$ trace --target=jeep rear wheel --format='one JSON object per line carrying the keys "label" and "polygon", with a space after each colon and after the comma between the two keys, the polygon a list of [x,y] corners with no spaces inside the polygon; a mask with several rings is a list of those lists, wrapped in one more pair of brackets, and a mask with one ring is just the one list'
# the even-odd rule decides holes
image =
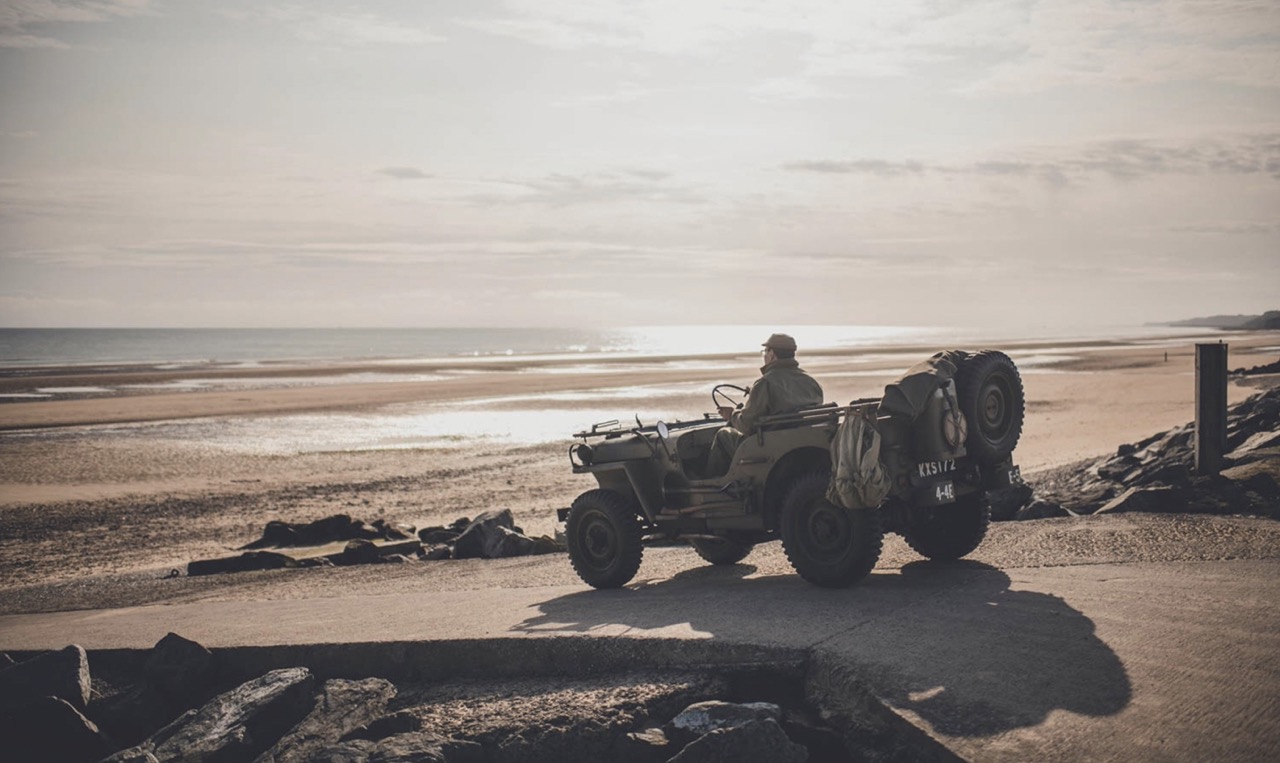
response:
{"label": "jeep rear wheel", "polygon": [[985,536],[989,524],[990,508],[985,494],[978,493],[960,497],[954,504],[909,509],[902,534],[909,546],[919,554],[933,560],[953,560],[961,558],[976,549]]}
{"label": "jeep rear wheel", "polygon": [[690,543],[701,558],[714,565],[733,565],[745,558],[753,549],[753,544],[743,543],[725,538],[718,539],[691,539]]}
{"label": "jeep rear wheel", "polygon": [[789,561],[800,576],[809,582],[822,587],[846,587],[868,575],[881,554],[883,534],[878,511],[873,509],[849,510],[831,503],[826,497],[829,478],[826,473],[814,473],[798,479],[790,488],[783,501],[780,525],[783,547]]}
{"label": "jeep rear wheel", "polygon": [[623,497],[611,490],[598,489],[581,494],[573,503],[566,522],[568,550],[572,566],[583,581],[596,588],[617,588],[631,580],[638,570],[643,552],[641,529],[635,511]]}
{"label": "jeep rear wheel", "polygon": [[965,445],[968,455],[985,464],[995,464],[1009,457],[1019,440],[1023,424],[1025,404],[1023,386],[1016,366],[1008,356],[998,351],[986,350],[969,357],[960,363],[956,376],[957,395],[961,410],[967,420],[969,432]]}

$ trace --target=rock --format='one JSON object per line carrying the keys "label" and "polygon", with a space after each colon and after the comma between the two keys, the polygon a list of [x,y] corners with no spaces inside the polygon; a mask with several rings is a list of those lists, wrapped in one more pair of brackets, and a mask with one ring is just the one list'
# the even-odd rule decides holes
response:
{"label": "rock", "polygon": [[441,527],[434,527],[421,530],[418,534],[419,539],[425,544],[441,544],[452,543],[456,541],[460,533],[452,530]]}
{"label": "rock", "polygon": [[1138,447],[1132,444],[1123,444],[1118,447],[1116,455],[1119,457],[1130,455],[1137,451]]}
{"label": "rock", "polygon": [[1258,494],[1264,497],[1273,499],[1280,498],[1280,486],[1271,475],[1263,472],[1259,472],[1251,475],[1242,481],[1245,488]]}
{"label": "rock", "polygon": [[279,520],[271,520],[267,524],[260,539],[240,547],[242,550],[257,549],[268,547],[286,547],[299,545],[299,533],[293,525]]}
{"label": "rock", "polygon": [[351,730],[340,737],[340,741],[347,741],[359,739],[377,741],[398,734],[420,731],[423,725],[421,718],[407,710],[402,710],[395,713],[379,717]]}
{"label": "rock", "polygon": [[345,514],[336,514],[310,523],[296,524],[273,520],[268,522],[260,539],[240,548],[245,549],[259,549],[265,547],[317,546],[345,540],[364,539],[403,540],[413,538],[416,530],[412,525],[381,519],[368,523]]}
{"label": "rock", "polygon": [[161,763],[169,761],[197,761],[215,763],[250,760],[273,745],[308,713],[314,704],[312,693],[315,679],[305,667],[275,670],[215,697],[198,710],[189,711],[150,738],[146,744]]}
{"label": "rock", "polygon": [[258,758],[258,763],[307,763],[321,750],[335,744],[349,732],[363,726],[384,713],[387,705],[396,693],[395,687],[388,681],[377,677],[357,681],[338,679],[326,681],[314,707],[309,714],[267,752]]}
{"label": "rock", "polygon": [[618,763],[662,763],[670,758],[675,749],[661,728],[649,728],[640,731],[624,734],[616,743],[612,759]]}
{"label": "rock", "polygon": [[396,522],[389,522],[383,519],[377,519],[372,522],[372,527],[379,532],[381,538],[388,540],[404,540],[413,538],[416,534],[416,528],[412,525]]}
{"label": "rock", "polygon": [[1241,457],[1265,448],[1280,446],[1280,431],[1259,431],[1252,434],[1238,446],[1230,451],[1233,461],[1238,461]]}
{"label": "rock", "polygon": [[139,745],[119,751],[100,761],[100,763],[160,763],[147,746]]}
{"label": "rock", "polygon": [[214,655],[202,645],[171,632],[161,639],[151,650],[143,666],[143,675],[180,709],[195,707],[208,699],[212,691],[217,675],[217,667]]}
{"label": "rock", "polygon": [[376,742],[364,740],[355,740],[335,744],[317,751],[311,760],[315,763],[367,763],[376,748]]}
{"label": "rock", "polygon": [[90,695],[90,679],[87,655],[84,649],[77,645],[70,645],[61,650],[46,652],[23,662],[12,665],[0,671],[0,713],[20,707],[37,698],[49,696],[65,700],[78,710],[86,708]]}
{"label": "rock", "polygon": [[391,554],[381,558],[382,563],[391,564],[396,564],[411,563],[417,560],[403,554]]}
{"label": "rock", "polygon": [[1182,512],[1186,510],[1188,501],[1187,491],[1181,488],[1162,486],[1154,487],[1135,487],[1129,489],[1097,510],[1096,514],[1135,512],[1170,513]]}
{"label": "rock", "polygon": [[238,556],[217,559],[199,560],[188,563],[187,570],[188,577],[233,572],[289,568],[295,568],[303,566],[299,561],[285,554],[267,551],[250,551]]}
{"label": "rock", "polygon": [[705,734],[689,744],[679,753],[671,759],[669,763],[804,763],[808,758],[808,752],[804,747],[791,741],[773,717],[748,721],[739,725],[716,729]]}
{"label": "rock", "polygon": [[421,558],[428,561],[449,559],[452,555],[452,549],[447,545],[434,545],[422,551]]}
{"label": "rock", "polygon": [[337,541],[361,538],[370,539],[378,536],[378,532],[363,522],[352,518],[346,514],[337,514],[296,527],[299,543],[303,545],[322,545]]}
{"label": "rock", "polygon": [[378,563],[382,558],[377,547],[371,540],[363,539],[356,539],[348,542],[342,553],[333,558],[334,564],[345,565],[372,564]]}
{"label": "rock", "polygon": [[181,712],[181,708],[175,706],[154,685],[143,683],[112,695],[93,699],[86,711],[86,715],[108,736],[118,744],[131,746],[141,743],[153,732],[169,723]]}
{"label": "rock", "polygon": [[472,521],[455,541],[453,555],[454,559],[483,558],[497,558],[527,555],[533,550],[533,541],[519,533],[515,527],[510,509],[504,509],[499,511],[485,512]]}
{"label": "rock", "polygon": [[990,491],[988,497],[991,508],[991,519],[1001,521],[1012,519],[1020,509],[1032,501],[1032,488],[1027,485],[1017,485],[1005,489]]}
{"label": "rock", "polygon": [[[476,743],[452,739],[428,732],[410,732],[387,737],[375,743],[367,740],[352,740],[338,744],[323,750],[309,760],[322,761],[340,761],[354,763],[438,763],[481,763],[485,760],[482,747]],[[353,755],[362,757],[347,757]]]}
{"label": "rock", "polygon": [[16,761],[59,761],[65,763],[94,763],[110,753],[117,747],[95,725],[64,699],[51,696],[30,699],[0,720],[0,738],[3,742],[3,752],[6,759]]}
{"label": "rock", "polygon": [[1123,482],[1128,474],[1138,468],[1142,462],[1133,455],[1122,455],[1109,460],[1097,468],[1097,473],[1100,478],[1119,482]]}
{"label": "rock", "polygon": [[529,555],[540,555],[567,552],[567,546],[560,543],[554,538],[550,536],[544,535],[532,539],[533,545]]}
{"label": "rock", "polygon": [[[415,538],[411,540],[380,544],[366,539],[358,539],[349,541],[342,552],[328,557],[333,563],[341,566],[364,564],[374,564],[389,561],[391,556],[409,554],[417,554],[422,548],[420,541]],[[407,561],[403,559],[398,561]]]}
{"label": "rock", "polygon": [[757,702],[741,704],[713,700],[691,704],[663,727],[668,737],[678,744],[686,743],[713,730],[732,727],[756,720],[767,719],[780,720],[782,711],[779,706],[769,703]]}
{"label": "rock", "polygon": [[1057,503],[1043,500],[1036,500],[1019,510],[1014,518],[1020,521],[1077,516]]}

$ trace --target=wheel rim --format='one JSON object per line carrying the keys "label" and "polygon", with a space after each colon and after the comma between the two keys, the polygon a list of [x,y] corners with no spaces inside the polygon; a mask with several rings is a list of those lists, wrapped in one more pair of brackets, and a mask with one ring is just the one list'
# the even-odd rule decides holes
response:
{"label": "wheel rim", "polygon": [[603,569],[608,567],[618,554],[620,539],[617,529],[602,513],[594,512],[584,517],[583,523],[581,548],[584,561],[594,569]]}
{"label": "wheel rim", "polygon": [[1008,386],[1001,380],[990,380],[982,389],[979,408],[982,435],[991,441],[997,441],[1004,436],[1008,428],[1011,415],[1011,395]]}
{"label": "wheel rim", "polygon": [[813,555],[826,559],[838,557],[848,548],[852,532],[850,520],[846,512],[828,501],[819,498],[807,507],[805,519],[805,542]]}

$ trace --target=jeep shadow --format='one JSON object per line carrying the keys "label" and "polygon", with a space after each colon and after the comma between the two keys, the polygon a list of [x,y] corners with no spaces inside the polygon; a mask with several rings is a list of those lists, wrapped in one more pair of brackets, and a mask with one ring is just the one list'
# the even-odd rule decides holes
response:
{"label": "jeep shadow", "polygon": [[635,630],[637,636],[701,638],[802,648],[847,667],[880,699],[897,708],[913,712],[939,732],[951,736],[983,736],[1042,723],[1053,709],[1097,717],[1117,714],[1129,704],[1132,689],[1123,664],[1109,646],[1096,636],[1094,622],[1055,595],[1009,589],[1010,578],[997,568],[971,561],[910,563],[899,572],[875,572],[854,588],[834,590],[811,587],[790,576],[747,577],[756,571],[749,565],[695,568],[657,582],[604,592],[585,591],[556,598],[539,605],[540,613],[516,627],[521,632],[587,632],[619,624]]}

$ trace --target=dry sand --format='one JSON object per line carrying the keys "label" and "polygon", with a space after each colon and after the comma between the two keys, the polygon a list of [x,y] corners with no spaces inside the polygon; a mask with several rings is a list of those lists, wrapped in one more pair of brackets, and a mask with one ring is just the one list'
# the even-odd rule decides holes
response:
{"label": "dry sand", "polygon": [[[708,393],[714,382],[748,383],[757,373],[755,355],[693,359],[616,360],[579,370],[580,361],[426,364],[411,366],[362,365],[328,369],[277,367],[218,372],[244,386],[191,392],[132,389],[128,394],[0,404],[0,591],[28,596],[14,587],[38,585],[55,599],[23,607],[74,607],[76,581],[92,576],[157,576],[194,558],[220,555],[257,537],[268,520],[307,521],[341,511],[369,521],[381,517],[423,525],[444,523],[488,509],[509,507],[525,530],[538,535],[554,530],[554,511],[594,485],[588,477],[571,475],[565,454],[571,432],[553,432],[556,441],[526,444],[467,440],[444,446],[335,451],[302,446],[290,452],[256,452],[166,436],[129,422],[205,420],[215,425],[267,416],[336,415],[353,412],[392,412],[427,403],[475,400],[475,410],[539,409],[539,395],[650,385],[688,384],[693,393],[661,402],[692,418],[712,409]],[[1012,344],[1001,347],[1021,363],[1028,404],[1027,422],[1015,457],[1027,474],[1097,455],[1193,418],[1194,344],[1200,337],[1145,343]],[[830,401],[878,395],[886,382],[932,350],[918,349],[801,356],[802,363],[823,383]],[[208,370],[48,369],[0,380],[0,395],[40,388],[162,383],[210,377]],[[1230,334],[1231,368],[1275,361],[1279,339],[1275,334]],[[1276,378],[1232,381],[1228,399],[1237,402]],[[652,402],[636,397],[605,401],[625,422],[634,408],[653,408]],[[353,374],[372,374],[388,380],[349,382]],[[587,407],[580,400],[553,404],[561,408]],[[517,390],[522,398],[502,400]]]}

